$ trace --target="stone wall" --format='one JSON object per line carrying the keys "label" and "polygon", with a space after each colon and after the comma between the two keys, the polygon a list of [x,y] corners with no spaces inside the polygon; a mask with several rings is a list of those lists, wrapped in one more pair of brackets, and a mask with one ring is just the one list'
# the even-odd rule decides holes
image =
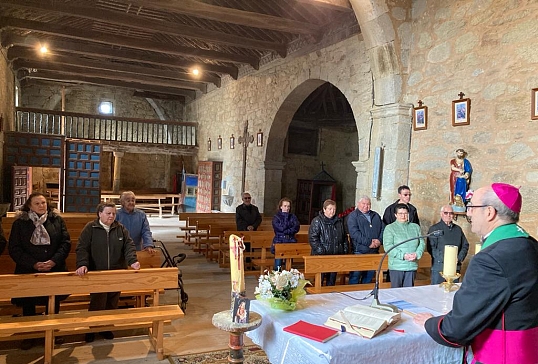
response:
{"label": "stone wall", "polygon": [[355,206],[355,186],[356,174],[351,162],[358,159],[357,134],[353,133],[335,130],[329,128],[320,130],[320,137],[321,139],[318,156],[311,156],[290,154],[286,154],[285,160],[286,164],[283,172],[282,185],[282,195],[291,198],[293,202],[296,202],[297,189],[297,179],[311,179],[321,171],[321,163],[323,162],[325,171],[337,181],[337,194],[336,199],[338,211],[342,211],[351,206]]}
{"label": "stone wall", "polygon": [[[538,235],[538,158],[536,144],[538,140],[538,123],[530,119],[531,88],[538,88],[538,47],[534,44],[538,34],[538,2],[492,0],[478,1],[466,0],[451,2],[439,1],[413,1],[413,46],[411,54],[409,77],[406,84],[405,102],[416,103],[420,98],[429,109],[428,129],[413,132],[410,156],[410,184],[413,191],[413,202],[418,208],[424,230],[439,219],[438,207],[448,201],[450,162],[456,148],[464,148],[473,167],[471,188],[475,189],[495,181],[501,181],[522,186],[523,204],[521,223],[532,235]],[[460,91],[471,99],[470,126],[452,126],[451,106]],[[469,223],[459,222],[469,234]],[[473,241],[478,240],[472,233]]]}
{"label": "stone wall", "polygon": [[[3,151],[4,141],[4,131],[12,129],[14,114],[14,107],[15,103],[14,99],[15,91],[14,77],[8,65],[6,57],[6,50],[0,47],[0,116],[2,120],[1,122],[0,135],[0,150]],[[0,181],[3,181],[3,158],[0,158]],[[4,194],[3,187],[3,183],[0,184],[0,202],[2,197]]]}
{"label": "stone wall", "polygon": [[[283,164],[287,173],[299,168],[298,175],[310,178],[320,170],[320,164],[317,160],[314,167],[287,160],[283,153],[286,133],[294,113],[310,92],[325,81],[331,82],[345,95],[353,110],[357,125],[358,133],[349,137],[344,154],[354,149],[354,159],[359,152],[359,158],[369,163],[370,121],[369,111],[372,104],[372,78],[368,60],[360,36],[354,36],[336,44],[308,54],[276,61],[235,81],[224,80],[222,87],[204,95],[187,106],[187,121],[199,121],[200,160],[223,160],[224,178],[227,188],[225,192],[235,197],[232,206],[221,204],[224,211],[233,211],[240,201],[242,158],[242,148],[238,143],[233,151],[228,144],[232,132],[236,138],[242,133],[245,120],[249,121],[249,133],[255,135],[260,128],[264,134],[264,147],[258,147],[251,144],[247,150],[247,163],[246,190],[250,191],[261,212],[267,202],[269,211],[274,211],[273,205],[283,194],[296,189],[296,182],[287,177],[283,181],[279,176],[278,168]],[[356,189],[348,187],[356,184],[357,176],[349,158],[344,159],[332,157],[334,178],[342,178],[345,204],[353,203]],[[265,171],[269,164],[277,165],[273,180],[267,181]],[[216,140],[220,134],[224,141],[222,150],[216,149]],[[208,151],[205,144],[209,137],[212,141],[212,151]],[[329,145],[334,143],[333,139],[326,139]],[[306,85],[310,88],[304,92],[296,91],[305,89]],[[286,183],[285,187],[281,190],[281,183]],[[265,189],[269,181],[271,186]]]}
{"label": "stone wall", "polygon": [[[152,106],[145,98],[137,97],[133,97],[133,91],[128,89],[109,87],[103,87],[88,85],[65,86],[65,111],[92,114],[98,114],[98,106],[101,101],[112,101],[115,116],[148,119],[161,119],[161,114],[164,120],[171,120],[182,121],[184,113],[183,107],[179,102],[158,100],[153,100],[160,110],[155,110]],[[21,106],[51,110],[61,110],[61,86],[45,83],[36,83],[25,86],[21,91]]]}

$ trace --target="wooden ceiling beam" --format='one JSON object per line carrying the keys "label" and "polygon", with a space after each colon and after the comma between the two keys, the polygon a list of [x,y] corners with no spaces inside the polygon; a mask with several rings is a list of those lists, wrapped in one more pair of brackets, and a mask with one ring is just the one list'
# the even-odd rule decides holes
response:
{"label": "wooden ceiling beam", "polygon": [[80,75],[64,74],[52,71],[37,71],[30,74],[28,73],[19,77],[19,80],[30,79],[40,80],[54,82],[64,82],[81,84],[88,84],[106,86],[122,87],[123,88],[155,92],[165,94],[185,96],[194,99],[196,95],[195,91],[188,90],[170,87],[164,87],[154,86],[133,82],[127,82],[102,78],[84,76]]}
{"label": "wooden ceiling beam", "polygon": [[171,22],[155,20],[131,14],[127,14],[115,11],[107,12],[93,7],[77,5],[71,5],[64,3],[53,3],[31,0],[3,0],[0,6],[33,10],[41,12],[49,12],[62,15],[79,17],[96,21],[124,26],[142,30],[147,32],[167,34],[174,36],[198,39],[203,41],[250,49],[260,49],[274,51],[284,58],[286,55],[286,45],[281,43],[260,40],[199,28]]}
{"label": "wooden ceiling beam", "polygon": [[[68,41],[50,40],[49,43],[53,49],[61,51],[83,55],[111,58],[124,61],[145,63],[149,64],[179,68],[189,71],[195,67],[199,68],[202,73],[211,72],[225,74],[229,74],[233,79],[237,80],[238,76],[238,68],[234,66],[224,66],[181,60],[153,53],[145,54],[136,51],[125,49],[116,49],[101,45],[83,44],[76,42]],[[24,37],[2,32],[2,39],[1,43],[3,47],[7,48],[15,46],[21,46],[36,49],[35,39],[28,37]],[[45,37],[42,41],[48,41]],[[8,58],[10,53],[10,48],[8,51]]]}
{"label": "wooden ceiling beam", "polygon": [[329,10],[334,10],[344,12],[349,12],[353,10],[349,0],[295,0],[296,2],[301,3],[308,5],[312,5],[317,6],[321,8],[325,8]]}
{"label": "wooden ceiling beam", "polygon": [[321,31],[317,25],[269,15],[213,5],[194,0],[183,0],[179,1],[161,0],[130,0],[130,3],[151,9],[160,10],[165,10],[194,17],[206,19],[250,27],[286,32],[294,34],[312,35],[316,35]]}
{"label": "wooden ceiling beam", "polygon": [[24,60],[17,60],[13,62],[13,70],[19,70],[23,68],[58,72],[64,74],[70,74],[75,75],[79,74],[83,76],[100,78],[130,82],[137,82],[145,85],[180,88],[190,90],[198,90],[204,93],[208,91],[205,83],[195,83],[176,80],[169,80],[155,77],[125,73],[107,70],[90,68],[64,64],[59,64],[48,61]]}
{"label": "wooden ceiling beam", "polygon": [[2,25],[2,30],[12,28],[62,37],[106,44],[168,54],[183,56],[197,57],[205,59],[245,64],[249,64],[255,69],[259,69],[259,60],[257,57],[241,55],[187,47],[176,45],[169,45],[141,39],[135,40],[131,37],[79,29],[50,23],[44,23],[35,21],[25,20],[7,17],[2,17],[0,21]]}
{"label": "wooden ceiling beam", "polygon": [[17,59],[22,59],[34,61],[47,61],[62,65],[70,65],[118,72],[130,74],[135,74],[196,83],[207,82],[214,82],[216,86],[220,87],[220,78],[212,76],[212,81],[202,80],[202,76],[211,76],[204,73],[199,77],[182,72],[145,67],[122,63],[91,60],[72,55],[68,55],[58,52],[49,52],[46,56],[38,55],[35,51],[19,46],[15,46],[8,50],[8,58],[11,62]]}

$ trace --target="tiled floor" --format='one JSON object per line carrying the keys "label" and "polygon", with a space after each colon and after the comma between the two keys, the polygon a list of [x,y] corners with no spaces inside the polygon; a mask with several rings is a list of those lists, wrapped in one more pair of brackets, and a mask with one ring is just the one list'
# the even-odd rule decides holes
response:
{"label": "tiled floor", "polygon": [[[181,354],[223,349],[228,346],[229,334],[215,328],[210,321],[214,313],[229,309],[231,288],[229,271],[218,267],[216,263],[210,263],[201,255],[193,252],[176,237],[180,232],[177,215],[173,217],[155,218],[150,216],[150,223],[155,239],[163,241],[172,255],[183,252],[189,257],[181,264],[185,289],[189,296],[186,313],[183,319],[177,320],[166,326],[164,344],[166,354]],[[156,363],[168,363],[168,359],[158,361],[156,355],[151,349],[149,342],[143,330],[136,332],[117,332],[114,340],[108,341],[96,336],[96,341],[87,345],[83,340],[83,334],[66,338],[65,343],[55,348],[53,360],[57,364],[84,363],[123,363],[127,364]],[[27,352],[20,350],[20,341],[0,342],[0,364],[42,364],[43,346],[39,344]],[[255,276],[246,276],[247,295],[252,298],[254,289],[257,282]],[[178,303],[178,293],[175,291],[166,291],[162,303]],[[245,344],[251,344],[250,340],[245,336]]]}

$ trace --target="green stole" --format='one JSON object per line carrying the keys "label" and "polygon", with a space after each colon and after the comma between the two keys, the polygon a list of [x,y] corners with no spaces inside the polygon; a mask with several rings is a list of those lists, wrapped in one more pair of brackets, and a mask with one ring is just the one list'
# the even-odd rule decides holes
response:
{"label": "green stole", "polygon": [[529,237],[529,234],[521,227],[514,223],[502,225],[494,229],[486,239],[482,245],[482,249],[492,245],[501,240],[509,238]]}

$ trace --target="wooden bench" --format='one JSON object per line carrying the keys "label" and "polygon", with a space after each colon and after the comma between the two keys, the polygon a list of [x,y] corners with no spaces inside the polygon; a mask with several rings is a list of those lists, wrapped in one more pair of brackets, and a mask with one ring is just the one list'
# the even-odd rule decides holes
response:
{"label": "wooden bench", "polygon": [[[338,284],[334,286],[322,286],[321,274],[332,272],[343,273],[347,275],[351,271],[358,271],[377,270],[383,254],[354,254],[350,255],[317,255],[303,256],[305,267],[304,271],[305,275],[315,275],[313,287],[306,287],[307,293],[328,293],[336,291],[351,291],[373,289],[375,284],[371,283],[356,285],[342,284]],[[419,261],[419,269],[427,268],[431,268],[431,257],[426,251]],[[429,275],[423,279],[418,279],[418,273],[415,281],[415,285],[425,285],[430,284]],[[379,277],[379,288],[390,288],[390,283],[383,280],[383,273]],[[383,262],[381,270],[388,270],[388,256]]]}
{"label": "wooden bench", "polygon": [[[163,208],[166,207],[170,207],[170,213],[173,215],[178,204],[180,199],[180,195],[172,193],[138,193],[137,194],[135,190],[136,202],[136,207],[143,210],[148,210],[157,211],[159,214],[159,218],[162,218]],[[101,199],[106,202],[113,202],[115,203],[119,201],[120,194],[108,193],[101,193]],[[169,200],[172,202],[165,202]]]}
{"label": "wooden bench", "polygon": [[[152,295],[152,290],[144,289],[135,291],[127,290],[122,291],[120,299],[120,306],[127,306],[144,307],[147,297]],[[162,252],[157,249],[153,255],[145,251],[137,251],[137,257],[142,269],[153,268],[160,268],[163,261]],[[67,300],[61,302],[61,309],[87,309],[89,304],[89,294],[79,295],[72,294]],[[0,255],[0,274],[12,274],[15,270],[15,263],[7,253]],[[10,299],[4,300],[0,300],[0,314],[21,314],[21,309],[12,305]],[[71,252],[66,260],[67,268],[73,270],[76,268],[76,255],[75,251],[76,245],[72,244]],[[160,293],[165,293],[162,289]]]}
{"label": "wooden bench", "polygon": [[54,312],[55,295],[76,294],[129,290],[153,290],[153,305],[149,307],[96,311],[71,311],[54,314],[25,317],[0,317],[0,340],[19,340],[24,338],[45,337],[45,345],[44,364],[52,364],[55,336],[101,331],[144,327],[148,327],[150,340],[159,360],[164,360],[163,335],[164,322],[183,317],[183,313],[178,305],[159,306],[159,290],[178,287],[177,268],[158,268],[138,270],[118,270],[90,272],[83,277],[77,276],[74,272],[60,273],[48,273],[17,275],[0,275],[0,300],[15,297],[48,296],[49,312]]}
{"label": "wooden bench", "polygon": [[[275,244],[275,259],[285,259],[286,261],[285,269],[289,271],[291,268],[295,268],[304,273],[304,261],[303,256],[311,255],[311,245],[307,242],[298,242],[297,243]],[[297,267],[296,262],[299,261],[302,263],[302,267]],[[308,240],[308,236],[306,236],[306,240]]]}

